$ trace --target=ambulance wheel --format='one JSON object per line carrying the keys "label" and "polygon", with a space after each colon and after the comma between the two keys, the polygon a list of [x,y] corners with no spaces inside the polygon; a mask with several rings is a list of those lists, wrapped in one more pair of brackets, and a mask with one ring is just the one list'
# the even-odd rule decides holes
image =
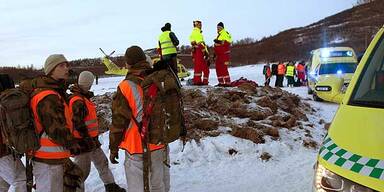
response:
{"label": "ambulance wheel", "polygon": [[308,89],[307,93],[309,94],[313,94],[313,90],[312,89],[308,87]]}
{"label": "ambulance wheel", "polygon": [[316,93],[313,93],[313,100],[316,101],[321,102],[324,100],[322,99],[319,97],[318,97]]}

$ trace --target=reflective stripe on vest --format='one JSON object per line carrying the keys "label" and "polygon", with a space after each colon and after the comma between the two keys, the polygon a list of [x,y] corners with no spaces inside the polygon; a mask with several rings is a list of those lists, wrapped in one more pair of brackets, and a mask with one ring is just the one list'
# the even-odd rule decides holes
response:
{"label": "reflective stripe on vest", "polygon": [[164,56],[165,55],[173,54],[177,53],[177,50],[172,41],[170,37],[170,32],[172,31],[164,31],[159,37],[159,41],[161,50],[161,54]]}
{"label": "reflective stripe on vest", "polygon": [[64,106],[64,110],[66,119],[66,127],[72,132],[72,121],[70,121],[70,117],[69,110],[68,106],[62,98],[58,93],[52,90],[45,90],[38,93],[32,97],[31,102],[31,109],[33,113],[36,130],[37,135],[43,133],[40,138],[40,148],[34,153],[34,157],[45,159],[61,159],[70,157],[70,151],[65,149],[62,145],[57,144],[45,133],[39,118],[37,111],[37,107],[40,101],[42,101],[46,96],[51,95],[55,95],[59,97]]}
{"label": "reflective stripe on vest", "polygon": [[[141,122],[143,117],[143,91],[141,87],[133,82],[129,80],[124,80],[119,84],[119,88],[122,93],[126,99],[129,106],[133,115],[139,123]],[[131,120],[125,132],[124,138],[119,147],[125,150],[130,154],[142,154],[143,152],[141,137],[139,132],[139,128],[133,120]],[[149,144],[149,150],[152,151],[160,149],[164,147],[164,145]]]}
{"label": "reflective stripe on vest", "polygon": [[[87,127],[88,134],[90,137],[94,137],[98,136],[99,133],[98,132],[99,128],[97,116],[96,107],[89,99],[77,95],[73,97],[72,97],[69,102],[69,107],[71,116],[71,120],[72,120],[73,114],[73,104],[77,101],[83,101],[87,109],[88,114],[87,114],[85,118],[83,119],[85,124]],[[82,138],[79,132],[75,129],[74,128],[73,133],[74,137],[77,138]]]}
{"label": "reflective stripe on vest", "polygon": [[286,76],[288,76],[293,77],[294,75],[294,66],[287,66]]}

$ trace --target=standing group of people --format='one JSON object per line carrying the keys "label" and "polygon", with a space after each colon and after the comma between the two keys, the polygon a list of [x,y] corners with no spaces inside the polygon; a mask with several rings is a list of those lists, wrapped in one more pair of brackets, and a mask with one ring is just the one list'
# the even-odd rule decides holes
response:
{"label": "standing group of people", "polygon": [[[105,190],[109,192],[122,192],[126,190],[116,184],[112,173],[108,166],[108,159],[100,147],[101,145],[98,140],[99,128],[95,105],[91,100],[94,94],[90,91],[95,77],[90,71],[84,71],[79,75],[78,80],[73,87],[70,88],[71,94],[67,94],[68,86],[69,64],[63,54],[55,54],[47,57],[44,67],[44,71],[45,75],[21,82],[19,88],[25,90],[31,90],[30,98],[30,107],[35,127],[35,134],[38,135],[40,146],[37,150],[25,155],[31,156],[32,164],[32,172],[34,177],[36,191],[40,192],[65,191],[85,191],[84,182],[88,176],[90,171],[91,161],[95,166],[101,179],[105,185]],[[20,192],[27,191],[27,181],[25,168],[20,159],[20,155],[11,150],[2,140],[1,144],[0,173],[0,191],[7,191],[12,186],[14,190]],[[33,184],[33,180],[28,182],[31,188]],[[70,160],[70,156],[74,158],[74,163]]]}
{"label": "standing group of people", "polygon": [[305,79],[306,77],[305,66],[304,62],[300,62],[295,65],[295,63],[291,61],[286,64],[282,63],[284,62],[280,62],[277,64],[272,64],[268,63],[264,65],[263,70],[263,74],[265,78],[265,86],[269,86],[271,77],[274,75],[276,76],[275,87],[283,87],[284,76],[285,77],[287,78],[287,86],[289,87],[300,86],[305,85],[306,80]]}
{"label": "standing group of people", "polygon": [[[31,156],[34,180],[36,191],[41,192],[86,191],[84,183],[90,172],[91,163],[93,163],[98,172],[107,192],[122,192],[126,190],[117,185],[108,164],[108,159],[102,150],[98,139],[99,133],[99,127],[95,104],[91,100],[93,94],[90,90],[94,81],[95,77],[90,71],[84,71],[79,74],[77,82],[72,86],[68,85],[69,63],[63,54],[54,54],[47,58],[44,67],[45,75],[21,82],[19,88],[24,90],[32,89],[30,104],[31,113],[35,126],[35,134],[39,139],[40,146],[37,150],[27,154]],[[119,149],[123,149],[126,155],[124,165],[128,190],[132,192],[168,192],[170,188],[169,159],[169,152],[166,144],[150,143],[144,143],[141,130],[144,111],[144,95],[141,83],[145,77],[153,71],[151,62],[140,47],[133,46],[127,49],[124,57],[128,71],[126,77],[118,86],[112,102],[112,123],[109,136],[110,140],[109,145],[110,154],[109,159],[113,164],[117,164]],[[15,191],[20,192],[27,191],[27,186],[32,187],[34,181],[28,181],[26,174],[26,169],[19,156],[7,146],[2,134],[0,140],[0,191],[8,191],[12,185]],[[150,154],[148,162],[143,160],[148,149]],[[144,161],[150,169],[145,171]],[[69,89],[71,94],[66,94]]]}
{"label": "standing group of people", "polygon": [[[202,33],[202,21],[197,20],[193,22],[193,29],[189,39],[192,47],[192,57],[194,65],[194,74],[192,82],[193,85],[208,85],[209,81],[210,54]],[[230,86],[231,81],[227,66],[230,64],[230,46],[232,42],[231,35],[226,31],[222,22],[219,22],[217,26],[217,36],[214,40],[214,59],[218,82],[218,86]],[[162,60],[169,62],[175,74],[177,74],[177,47],[179,42],[175,34],[171,30],[171,23],[167,23],[161,28],[162,32],[159,37],[158,46],[158,52]]]}

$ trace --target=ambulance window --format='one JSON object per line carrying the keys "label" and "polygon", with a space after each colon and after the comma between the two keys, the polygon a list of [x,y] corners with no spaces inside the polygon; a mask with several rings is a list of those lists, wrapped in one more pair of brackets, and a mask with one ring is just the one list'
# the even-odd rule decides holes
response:
{"label": "ambulance window", "polygon": [[331,64],[322,64],[320,67],[319,73],[320,75],[324,74],[328,74],[349,73],[354,73],[357,66],[357,63],[333,63]]}
{"label": "ambulance window", "polygon": [[351,105],[366,106],[371,107],[384,108],[384,46],[383,35],[369,57],[365,65],[363,70],[360,75],[352,95],[350,103]]}

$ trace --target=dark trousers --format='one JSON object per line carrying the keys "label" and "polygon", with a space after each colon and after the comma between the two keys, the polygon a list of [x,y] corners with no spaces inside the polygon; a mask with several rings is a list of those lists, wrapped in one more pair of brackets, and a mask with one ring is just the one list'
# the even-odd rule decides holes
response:
{"label": "dark trousers", "polygon": [[162,56],[162,60],[166,62],[171,68],[173,72],[177,75],[178,74],[177,61],[177,54],[169,54],[171,55],[166,55]]}
{"label": "dark trousers", "polygon": [[276,79],[275,87],[283,87],[284,75],[278,75],[277,74]]}
{"label": "dark trousers", "polygon": [[294,77],[292,76],[286,76],[286,77],[288,81],[288,85],[287,83],[288,86],[292,85],[293,87],[294,83]]}

